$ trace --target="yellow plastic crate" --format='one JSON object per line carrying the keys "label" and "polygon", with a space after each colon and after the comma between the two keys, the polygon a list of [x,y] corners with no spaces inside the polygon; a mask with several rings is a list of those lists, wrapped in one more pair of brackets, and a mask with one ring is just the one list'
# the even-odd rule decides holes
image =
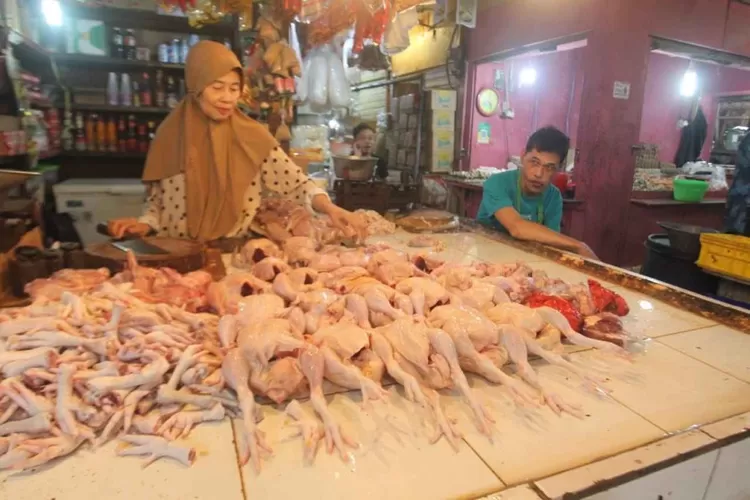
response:
{"label": "yellow plastic crate", "polygon": [[737,235],[702,233],[700,237],[701,249],[697,265],[705,269],[745,280],[750,280],[750,237]]}

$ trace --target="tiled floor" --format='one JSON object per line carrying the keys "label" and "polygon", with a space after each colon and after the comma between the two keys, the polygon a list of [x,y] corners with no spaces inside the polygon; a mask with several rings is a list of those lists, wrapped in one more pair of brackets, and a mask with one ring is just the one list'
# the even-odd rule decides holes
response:
{"label": "tiled floor", "polygon": [[[497,420],[493,443],[477,433],[466,405],[457,395],[447,394],[441,399],[449,415],[456,418],[465,438],[456,454],[444,440],[430,446],[421,411],[399,397],[393,397],[389,411],[377,404],[364,412],[355,393],[328,395],[332,411],[361,444],[349,464],[320,450],[315,464],[309,467],[302,462],[302,444],[284,414],[274,407],[265,406],[266,419],[260,424],[276,451],[258,475],[248,466],[238,467],[230,422],[198,426],[188,441],[199,449],[198,461],[190,469],[162,460],[142,471],[140,459],[115,457],[114,442],[94,452],[84,450],[32,475],[0,473],[0,498],[26,499],[49,498],[60,500],[87,498],[252,499],[305,497],[314,498],[483,498],[495,500],[538,500],[539,489],[554,499],[564,492],[676,455],[700,445],[742,432],[750,423],[750,337],[639,294],[616,287],[631,305],[631,313],[625,320],[628,327],[652,338],[646,353],[628,364],[589,350],[569,355],[574,363],[609,379],[610,397],[596,396],[583,389],[578,379],[556,367],[536,364],[543,384],[571,403],[581,404],[586,416],[580,420],[568,415],[556,416],[548,409],[518,409],[510,402],[505,389],[470,376],[470,382]],[[750,456],[747,441],[682,462],[678,467],[657,472],[593,498],[676,498],[716,500],[748,493],[747,473],[731,465]],[[438,235],[446,247],[438,256],[451,261],[525,262],[572,282],[584,281],[587,276],[560,264],[466,233]],[[376,239],[411,253],[419,252],[406,244],[411,235],[401,233]],[[704,424],[703,429],[663,439],[666,433]],[[665,481],[680,484],[676,490],[662,491]],[[536,481],[535,489],[523,483]]]}

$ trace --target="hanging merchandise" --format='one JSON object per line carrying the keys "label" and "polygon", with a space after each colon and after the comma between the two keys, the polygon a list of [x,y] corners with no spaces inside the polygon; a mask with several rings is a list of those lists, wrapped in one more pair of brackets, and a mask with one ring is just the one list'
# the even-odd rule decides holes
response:
{"label": "hanging merchandise", "polygon": [[336,108],[348,108],[351,100],[350,86],[346,76],[346,71],[343,65],[341,56],[335,51],[330,51],[327,55],[328,69],[328,97],[331,107]]}
{"label": "hanging merchandise", "polygon": [[394,19],[387,27],[381,46],[381,51],[387,55],[395,55],[407,49],[410,43],[409,34],[410,29],[419,23],[417,8],[415,7],[397,13]]}
{"label": "hanging merchandise", "polygon": [[477,23],[478,0],[458,0],[456,15],[456,24],[471,28],[475,28]]}
{"label": "hanging merchandise", "polygon": [[325,108],[328,102],[328,55],[331,49],[327,46],[317,49],[313,49],[309,55],[308,90],[308,98],[311,105],[317,108]]}

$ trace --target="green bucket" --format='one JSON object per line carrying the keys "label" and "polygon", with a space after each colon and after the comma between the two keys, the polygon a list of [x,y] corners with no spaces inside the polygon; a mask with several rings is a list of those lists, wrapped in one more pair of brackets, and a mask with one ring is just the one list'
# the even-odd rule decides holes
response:
{"label": "green bucket", "polygon": [[675,200],[685,202],[700,202],[704,198],[709,186],[709,182],[700,180],[676,178],[675,177],[673,185],[673,195]]}

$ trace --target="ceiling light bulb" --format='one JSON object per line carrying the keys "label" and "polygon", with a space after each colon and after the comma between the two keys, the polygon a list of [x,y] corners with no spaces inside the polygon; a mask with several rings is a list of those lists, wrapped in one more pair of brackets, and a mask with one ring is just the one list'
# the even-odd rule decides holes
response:
{"label": "ceiling light bulb", "polygon": [[688,70],[684,75],[681,82],[680,88],[680,92],[681,96],[688,97],[694,96],[697,90],[698,83],[697,78],[697,73],[692,70]]}
{"label": "ceiling light bulb", "polygon": [[537,71],[533,68],[528,67],[521,70],[519,77],[519,87],[531,86],[535,83],[537,76]]}

